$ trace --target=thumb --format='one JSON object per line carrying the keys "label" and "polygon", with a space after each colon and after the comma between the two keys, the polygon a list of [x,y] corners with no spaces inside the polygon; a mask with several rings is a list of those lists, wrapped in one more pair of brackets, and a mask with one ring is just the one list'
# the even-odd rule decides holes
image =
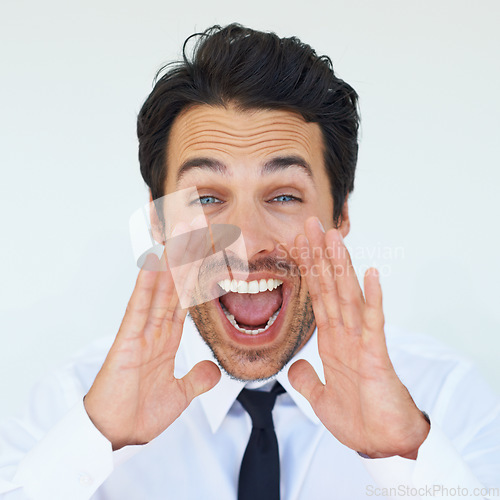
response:
{"label": "thumb", "polygon": [[315,403],[321,392],[321,389],[324,387],[311,364],[307,360],[300,359],[291,366],[288,373],[288,377],[292,387],[306,398],[314,409]]}
{"label": "thumb", "polygon": [[196,364],[182,379],[184,385],[186,397],[189,403],[196,397],[205,392],[211,389],[219,382],[221,375],[220,369],[211,361],[205,360]]}

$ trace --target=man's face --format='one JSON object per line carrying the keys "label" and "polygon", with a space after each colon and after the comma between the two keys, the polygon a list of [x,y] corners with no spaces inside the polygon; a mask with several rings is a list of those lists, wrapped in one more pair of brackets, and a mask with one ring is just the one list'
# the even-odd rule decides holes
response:
{"label": "man's face", "polygon": [[[304,233],[304,220],[313,215],[318,216],[326,230],[332,226],[333,202],[328,178],[324,167],[322,135],[318,124],[305,122],[299,114],[282,110],[239,111],[232,107],[199,105],[187,109],[176,118],[170,133],[167,150],[168,169],[165,193],[196,186],[208,224],[231,224],[240,227],[245,243],[250,274],[245,279],[251,289],[245,291],[245,283],[237,283],[239,292],[229,292],[219,298],[191,308],[190,313],[200,333],[223,368],[233,377],[244,380],[268,378],[278,372],[311,336],[315,326],[311,302],[305,283],[294,260],[279,244],[284,243],[290,248],[298,234]],[[238,261],[228,256],[234,277],[238,282]],[[344,236],[348,229],[347,218],[343,226]],[[259,293],[248,293],[256,290],[255,280],[259,285]]]}

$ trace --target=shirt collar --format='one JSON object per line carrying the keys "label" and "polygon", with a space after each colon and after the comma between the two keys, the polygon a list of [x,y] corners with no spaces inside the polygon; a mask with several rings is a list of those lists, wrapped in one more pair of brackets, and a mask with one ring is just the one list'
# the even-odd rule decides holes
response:
{"label": "shirt collar", "polygon": [[[216,432],[242,389],[245,387],[245,382],[232,379],[225,371],[221,370],[221,381],[212,389],[198,397],[209,422],[212,432]],[[273,379],[277,380],[300,409],[312,422],[318,425],[320,421],[307,400],[292,387],[288,379],[288,370],[295,361],[303,359],[310,363],[324,384],[324,377],[323,366],[318,352],[317,333],[316,328],[310,339]],[[197,330],[189,314],[184,324],[182,339],[182,346],[187,364],[187,372],[197,363],[204,360],[215,361],[213,354]]]}

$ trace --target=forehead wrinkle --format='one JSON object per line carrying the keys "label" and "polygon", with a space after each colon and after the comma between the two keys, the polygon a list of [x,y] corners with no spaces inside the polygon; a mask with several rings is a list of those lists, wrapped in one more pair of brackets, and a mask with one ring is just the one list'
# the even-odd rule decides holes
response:
{"label": "forehead wrinkle", "polygon": [[[224,145],[232,148],[243,149],[260,149],[261,145],[265,147],[269,144],[274,144],[286,147],[297,149],[297,142],[281,138],[274,138],[274,137],[251,142],[242,143],[241,141],[232,142],[220,140],[215,140],[208,138],[205,140],[193,140],[186,144],[184,149],[196,148],[203,149],[210,148],[210,145]],[[301,145],[305,150],[309,149],[308,144],[306,143]]]}
{"label": "forehead wrinkle", "polygon": [[180,122],[184,121],[185,126],[179,130],[181,140],[185,134],[192,135],[202,133],[206,133],[213,134],[217,132],[229,137],[233,137],[243,139],[248,136],[250,137],[277,131],[282,132],[297,133],[304,136],[304,125],[310,130],[312,123],[306,122],[299,116],[289,115],[285,117],[276,118],[275,116],[263,116],[259,117],[254,114],[251,115],[251,120],[243,119],[239,113],[234,119],[229,113],[229,116],[215,117],[205,109],[203,112],[193,117],[188,114],[183,117],[179,116]]}
{"label": "forehead wrinkle", "polygon": [[249,141],[259,139],[263,136],[271,134],[281,133],[307,140],[307,138],[312,138],[309,130],[305,133],[300,127],[284,128],[273,127],[269,126],[266,130],[262,130],[262,127],[254,127],[246,131],[239,132],[235,130],[224,130],[208,127],[207,124],[204,124],[198,128],[186,127],[179,133],[179,140],[186,140],[186,138],[208,136],[225,138],[228,140]]}
{"label": "forehead wrinkle", "polygon": [[182,145],[181,141],[181,155],[192,149],[197,150],[218,149],[226,147],[240,149],[248,149],[253,150],[252,153],[258,153],[263,150],[267,150],[276,146],[281,149],[286,148],[298,151],[302,148],[309,156],[313,156],[312,146],[311,142],[304,138],[302,134],[296,133],[294,138],[272,137],[265,139],[256,140],[255,138],[248,138],[244,140],[239,139],[231,140],[221,140],[218,134],[214,134],[209,137],[200,136],[196,137],[192,137]]}
{"label": "forehead wrinkle", "polygon": [[168,142],[167,151],[169,159],[173,159],[172,154],[176,157],[178,165],[192,157],[213,156],[214,160],[225,161],[229,158],[238,161],[240,155],[252,156],[261,166],[272,156],[300,156],[311,165],[323,162],[324,140],[322,132],[317,123],[305,121],[302,116],[286,110],[252,110],[247,112],[231,108],[215,107],[207,105],[199,105],[196,110],[191,108],[180,114],[174,122],[171,138]]}
{"label": "forehead wrinkle", "polygon": [[285,110],[273,110],[263,109],[252,111],[239,111],[207,105],[201,105],[187,109],[177,117],[191,127],[200,124],[209,124],[210,126],[227,125],[228,121],[233,128],[238,124],[240,129],[246,129],[265,124],[270,123],[270,125],[296,125],[300,126],[308,124],[300,114]]}

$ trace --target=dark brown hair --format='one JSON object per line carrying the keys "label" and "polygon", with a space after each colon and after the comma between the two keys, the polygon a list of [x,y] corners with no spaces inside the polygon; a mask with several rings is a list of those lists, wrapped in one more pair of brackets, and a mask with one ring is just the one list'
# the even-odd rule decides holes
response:
{"label": "dark brown hair", "polygon": [[[275,34],[257,31],[232,23],[226,27],[214,26],[187,39],[183,48],[183,60],[166,66],[158,72],[153,90],[144,103],[138,115],[137,128],[141,174],[151,190],[153,200],[163,196],[167,172],[166,151],[169,133],[175,119],[183,109],[195,104],[224,105],[232,103],[243,109],[285,109],[300,113],[307,122],[317,122],[322,131],[325,149],[324,161],[334,202],[333,220],[337,223],[341,220],[342,207],[347,196],[353,190],[358,148],[357,140],[359,124],[356,93],[352,87],[335,76],[331,61],[327,56],[318,56],[312,48],[295,37],[281,38]],[[187,48],[193,38],[197,40],[190,58],[187,53]]]}

